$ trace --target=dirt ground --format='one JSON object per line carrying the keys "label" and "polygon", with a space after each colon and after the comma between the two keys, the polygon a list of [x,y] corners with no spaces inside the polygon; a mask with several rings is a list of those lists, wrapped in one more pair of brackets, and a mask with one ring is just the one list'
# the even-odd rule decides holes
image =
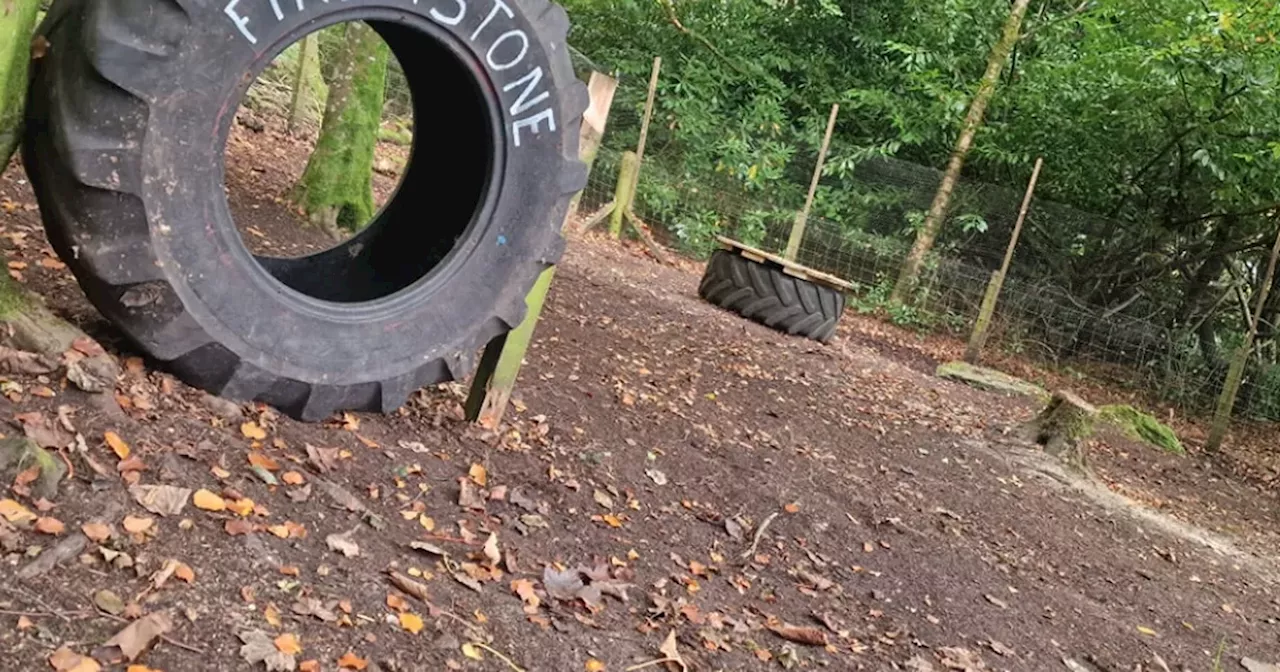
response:
{"label": "dirt ground", "polygon": [[[50,432],[66,445],[82,435],[88,452],[67,451],[74,472],[51,501],[5,492],[36,515],[63,523],[65,531],[0,528],[0,670],[47,670],[58,650],[97,657],[107,670],[126,670],[125,649],[144,626],[172,626],[133,663],[164,672],[266,669],[262,656],[286,670],[680,670],[659,660],[675,652],[691,670],[1238,670],[1242,657],[1280,663],[1280,596],[1277,592],[1280,504],[1270,490],[1202,456],[1173,457],[1104,430],[1088,448],[1100,480],[1137,504],[1116,504],[1043,467],[1015,430],[1037,410],[1026,402],[974,391],[933,377],[932,368],[958,346],[850,314],[831,346],[786,337],[711,307],[696,297],[699,266],[661,267],[636,250],[593,238],[570,243],[503,429],[486,433],[461,421],[462,385],[425,389],[396,415],[350,415],[308,426],[261,407],[214,401],[139,360],[90,307],[46,245],[23,173],[16,165],[0,177],[0,240],[16,278],[47,296],[52,309],[86,329],[127,364],[116,391],[125,413],[113,413],[59,379],[12,375],[0,386],[6,434]],[[240,197],[262,158],[232,155],[228,176],[232,203],[277,249],[292,253],[323,242],[296,231],[282,200],[287,179],[257,202]],[[163,516],[141,506],[148,492],[131,484],[207,490]],[[21,579],[21,569],[68,548],[57,566]],[[125,647],[104,645],[132,621]]]}

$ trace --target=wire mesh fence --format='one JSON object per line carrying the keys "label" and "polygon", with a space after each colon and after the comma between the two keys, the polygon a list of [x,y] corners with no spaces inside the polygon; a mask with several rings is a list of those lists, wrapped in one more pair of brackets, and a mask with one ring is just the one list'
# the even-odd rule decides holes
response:
{"label": "wire mesh fence", "polygon": [[[928,259],[921,279],[909,303],[894,306],[887,299],[908,250],[916,219],[926,210],[942,175],[935,169],[889,158],[877,158],[860,164],[854,172],[855,212],[834,218],[820,211],[810,215],[796,261],[853,283],[850,306],[863,312],[882,312],[892,321],[915,328],[949,331],[963,337],[971,327],[993,273],[999,266],[1023,196],[1022,190],[964,180],[957,189],[947,228],[954,232]],[[1022,272],[1017,263],[1006,281],[988,333],[987,347],[1040,362],[1057,370],[1125,389],[1186,414],[1211,412],[1226,375],[1225,363],[1207,363],[1193,329],[1174,329],[1157,319],[1147,319],[1141,295],[1112,306],[1096,305],[1054,282],[1050,272]],[[717,233],[780,255],[784,250],[805,189],[749,190],[740,181],[713,175],[690,181],[663,172],[664,148],[660,137],[644,162],[635,205],[636,214],[653,229],[655,237],[696,257],[712,249],[711,241]],[[639,81],[622,88],[581,206],[581,212],[588,215],[611,201],[622,152],[633,143],[643,97]],[[1280,368],[1258,364],[1250,368],[1241,391],[1236,413],[1280,421]],[[1050,231],[1072,217],[1107,226],[1106,218],[1038,198],[1028,214],[1026,228]]]}

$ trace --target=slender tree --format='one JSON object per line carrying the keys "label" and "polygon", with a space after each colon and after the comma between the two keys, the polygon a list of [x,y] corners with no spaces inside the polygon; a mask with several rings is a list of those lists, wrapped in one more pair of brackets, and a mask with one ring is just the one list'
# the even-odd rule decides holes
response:
{"label": "slender tree", "polygon": [[0,172],[4,167],[19,144],[27,82],[28,63],[31,56],[31,39],[40,5],[39,0],[0,0]]}
{"label": "slender tree", "polygon": [[320,81],[319,40],[315,33],[306,35],[298,47],[297,61],[292,89],[292,94],[288,116],[288,133],[295,133],[306,115],[307,110],[311,107],[320,95],[316,85]]}
{"label": "slender tree", "polygon": [[343,45],[333,56],[330,90],[319,138],[305,170],[294,190],[294,199],[312,223],[336,236],[355,230],[368,222],[375,211],[371,183],[373,157],[383,104],[389,49],[376,32],[364,22],[346,23]]}
{"label": "slender tree", "polygon": [[995,92],[1000,76],[1019,37],[1023,20],[1030,0],[1015,0],[1000,38],[990,52],[985,73],[971,102],[944,175],[923,224],[903,265],[891,296],[892,301],[901,302],[915,286],[925,257],[934,245],[944,223],[951,198],[976,134],[982,125],[987,107]]}

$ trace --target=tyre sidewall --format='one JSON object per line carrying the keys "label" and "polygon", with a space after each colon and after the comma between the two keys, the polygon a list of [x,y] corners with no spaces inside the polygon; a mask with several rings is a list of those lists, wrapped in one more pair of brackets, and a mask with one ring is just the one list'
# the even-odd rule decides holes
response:
{"label": "tyre sidewall", "polygon": [[[449,356],[493,334],[495,312],[520,300],[542,266],[555,261],[561,247],[559,226],[567,200],[560,182],[565,159],[576,154],[576,123],[563,117],[571,85],[553,59],[566,58],[538,24],[515,1],[502,4],[461,0],[357,0],[329,3],[307,0],[299,13],[296,0],[220,0],[206,7],[184,2],[190,23],[174,59],[128,80],[130,90],[148,102],[149,116],[143,154],[142,192],[156,258],[184,307],[209,335],[241,358],[276,375],[307,382],[361,382],[396,377],[434,359]],[[357,19],[403,22],[423,31],[425,39],[442,39],[474,70],[493,111],[492,129],[500,138],[486,211],[438,273],[388,298],[364,304],[323,303],[289,290],[260,269],[239,239],[223,191],[221,152],[241,99],[253,79],[282,48],[318,26]],[[540,66],[548,99],[517,117],[511,113],[521,77]],[[489,64],[510,62],[521,41],[503,37],[515,30],[528,37],[528,49],[516,65],[497,70]],[[520,127],[517,139],[513,126],[544,109],[551,109],[555,131],[545,121]],[[447,133],[449,129],[417,128],[418,134]]]}

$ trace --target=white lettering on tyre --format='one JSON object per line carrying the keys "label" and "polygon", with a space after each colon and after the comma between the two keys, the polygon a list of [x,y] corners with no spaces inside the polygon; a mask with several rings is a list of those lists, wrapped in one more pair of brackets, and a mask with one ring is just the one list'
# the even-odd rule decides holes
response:
{"label": "white lettering on tyre", "polygon": [[[546,102],[551,97],[543,82],[544,74],[541,65],[534,65],[519,77],[501,86],[505,98],[504,104],[509,104],[507,111],[512,119],[510,127],[514,147],[522,147],[522,132],[538,135],[545,130],[551,132],[556,130],[555,110]],[[515,18],[515,13],[505,0],[492,0],[492,7],[466,40],[473,45],[488,35],[497,34],[487,48],[477,45],[484,53],[484,63],[492,73],[497,74],[514,69],[524,61],[530,48],[529,36],[525,31],[517,27],[499,25],[489,28],[502,14],[508,20]],[[433,0],[446,8],[433,7],[427,12],[430,19],[444,26],[457,27],[467,18],[469,0]],[[252,45],[258,44],[258,39],[250,27],[252,15],[261,20],[263,15],[241,9],[242,0],[227,0],[223,12],[243,37]],[[285,13],[279,0],[266,0],[277,23],[285,21]],[[306,0],[293,0],[299,13],[307,10]],[[400,0],[418,5],[420,0]],[[538,105],[543,105],[542,109],[531,111]],[[448,8],[450,2],[457,8]]]}

